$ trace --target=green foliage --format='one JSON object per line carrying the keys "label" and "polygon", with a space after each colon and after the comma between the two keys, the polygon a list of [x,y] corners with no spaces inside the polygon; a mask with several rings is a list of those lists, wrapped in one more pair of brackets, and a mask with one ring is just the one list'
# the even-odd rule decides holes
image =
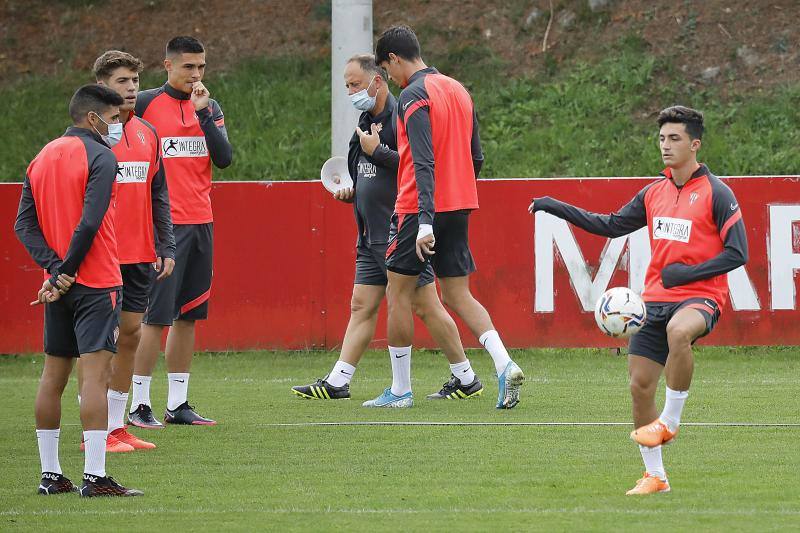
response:
{"label": "green foliage", "polygon": [[[229,72],[209,73],[205,81],[214,98],[220,102],[226,117],[226,124],[234,150],[234,164],[226,170],[215,170],[215,180],[264,180],[313,179],[330,151],[330,101],[329,62],[280,58],[245,61]],[[67,110],[70,97],[77,87],[95,80],[78,72],[72,72],[57,80],[27,78],[0,90],[0,97],[7,101],[0,109],[0,123],[7,125],[0,148],[0,181],[21,181],[28,163],[45,144],[62,133],[70,123]],[[165,80],[163,73],[145,73],[141,85],[143,89],[162,85]]]}
{"label": "green foliage", "polygon": [[[472,91],[477,106],[486,161],[482,178],[653,175],[662,169],[656,139],[655,117],[661,108],[678,103],[702,109],[706,114],[707,130],[700,158],[720,175],[796,174],[800,168],[800,115],[791,111],[800,106],[800,83],[752,94],[736,92],[734,79],[707,86],[693,84],[667,60],[653,58],[642,38],[629,34],[607,50],[605,58],[593,64],[583,62],[558,64],[549,54],[540,73],[526,77],[513,76],[513,69],[483,44],[459,44],[428,57],[429,63],[462,81]],[[229,169],[214,172],[216,180],[277,180],[314,179],[330,151],[330,64],[327,60],[276,58],[243,61],[228,72],[210,72],[206,80],[213,96],[221,102],[234,150],[234,163]],[[44,144],[62,132],[69,122],[66,110],[69,97],[77,86],[90,80],[82,73],[68,72],[57,80],[28,78],[0,87],[0,123],[7,125],[0,151],[0,181],[21,181],[27,164]],[[163,83],[162,73],[149,73],[142,85],[149,88]]]}
{"label": "green foliage", "polygon": [[232,180],[297,180],[318,178],[320,166],[330,155],[330,127],[331,85],[329,79],[330,65],[328,61],[279,59],[247,61],[232,72],[209,78],[208,86],[220,103],[226,116],[226,123],[234,150],[234,164],[224,171],[215,171],[215,179]]}
{"label": "green foliage", "polygon": [[[414,351],[415,406],[411,409],[364,409],[360,402],[375,396],[391,381],[385,351],[366,353],[352,384],[353,399],[336,401],[302,400],[289,393],[292,385],[309,383],[329,370],[338,354],[326,352],[258,352],[197,355],[192,368],[191,401],[202,414],[218,419],[217,427],[169,427],[160,431],[130,431],[157,444],[158,449],[107,456],[107,471],[124,484],[145,490],[145,497],[82,500],[76,495],[36,496],[39,464],[32,412],[42,357],[0,357],[0,473],[0,530],[107,530],[110,524],[133,524],[142,531],[306,531],[310,529],[358,531],[428,531],[452,529],[471,531],[638,531],[656,522],[676,525],[679,531],[777,531],[797,529],[800,483],[796,475],[798,428],[685,426],[664,455],[673,493],[633,499],[624,495],[643,471],[639,450],[628,438],[630,426],[463,426],[457,422],[629,422],[630,406],[625,359],[603,350],[547,350],[514,351],[528,378],[519,407],[508,412],[494,409],[496,390],[493,365],[483,350],[469,355],[485,386],[483,397],[467,401],[426,401],[423,396],[438,389],[450,373],[445,360],[438,352]],[[800,363],[797,348],[699,348],[694,384],[683,415],[683,422],[797,422]],[[75,382],[70,381],[63,398],[60,462],[65,474],[78,482],[83,468]],[[277,426],[286,422],[452,422],[450,426]],[[151,398],[157,415],[166,403],[165,369],[161,363],[154,374]],[[663,404],[663,384],[656,397]]]}
{"label": "green foliage", "polygon": [[492,91],[475,91],[481,125],[481,135],[486,156],[483,177],[618,176],[652,175],[661,170],[655,118],[660,109],[678,103],[702,109],[706,115],[706,133],[700,158],[716,173],[723,175],[794,174],[800,167],[800,153],[796,150],[800,137],[800,115],[791,112],[800,102],[800,85],[779,88],[755,96],[739,95],[723,99],[718,88],[702,90],[687,88],[669,65],[650,56],[632,39],[621,43],[617,55],[594,65],[578,63],[549,81],[527,78],[512,80]]}

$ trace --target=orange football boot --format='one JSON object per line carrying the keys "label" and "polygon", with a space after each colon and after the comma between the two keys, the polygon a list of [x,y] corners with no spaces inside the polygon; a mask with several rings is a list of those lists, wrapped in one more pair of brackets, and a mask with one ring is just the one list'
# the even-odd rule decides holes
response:
{"label": "orange football boot", "polygon": [[123,443],[130,445],[135,449],[152,449],[156,448],[156,445],[150,442],[141,439],[131,434],[127,430],[127,425],[111,432],[110,436],[114,436],[118,440]]}
{"label": "orange football boot", "polygon": [[642,478],[637,481],[635,487],[627,491],[625,495],[643,495],[670,492],[671,488],[667,480],[663,480],[656,476],[653,476],[645,472]]}
{"label": "orange football boot", "polygon": [[[130,452],[134,451],[134,447],[129,444],[122,442],[116,438],[112,433],[107,436],[106,449],[106,453],[117,453]],[[85,451],[85,443],[81,441],[80,448],[81,451]]]}
{"label": "orange football boot", "polygon": [[654,447],[671,443],[677,435],[678,429],[673,433],[668,428],[660,419],[656,420],[631,432],[630,438],[641,445],[649,447]]}

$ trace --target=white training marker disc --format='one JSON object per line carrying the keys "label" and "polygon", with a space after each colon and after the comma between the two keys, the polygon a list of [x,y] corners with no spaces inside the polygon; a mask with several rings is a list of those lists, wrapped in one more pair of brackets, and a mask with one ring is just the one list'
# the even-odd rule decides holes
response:
{"label": "white training marker disc", "polygon": [[323,185],[329,192],[334,193],[340,190],[353,187],[353,181],[349,174],[347,162],[347,158],[343,156],[335,156],[327,160],[322,167],[320,173],[320,177]]}

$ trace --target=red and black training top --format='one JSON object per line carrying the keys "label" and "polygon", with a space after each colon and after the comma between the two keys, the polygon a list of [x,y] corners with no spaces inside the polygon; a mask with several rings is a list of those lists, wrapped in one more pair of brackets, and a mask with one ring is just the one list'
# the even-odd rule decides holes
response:
{"label": "red and black training top", "polygon": [[[127,264],[154,262],[157,257],[175,259],[175,245],[166,179],[160,153],[160,142],[153,126],[131,113],[124,125],[122,140],[112,148],[118,162],[116,178],[118,190],[117,197],[116,232],[120,263]],[[158,234],[157,244],[154,236],[154,227]]]}
{"label": "red and black training top", "polygon": [[669,167],[662,172],[662,178],[647,185],[627,204],[616,213],[609,215],[595,214],[548,197],[535,199],[534,208],[550,213],[592,233],[609,237],[623,236],[646,226],[649,230],[652,257],[647,270],[643,298],[647,302],[677,302],[692,298],[710,298],[721,308],[727,303],[728,291],[726,273],[747,263],[748,257],[746,230],[738,202],[730,188],[701,164],[682,188],[675,185]]}
{"label": "red and black training top", "polygon": [[398,189],[395,212],[399,214],[419,213],[419,224],[432,224],[435,212],[446,212],[478,208],[476,180],[483,162],[476,114],[470,94],[459,82],[438,72],[435,68],[429,67],[414,73],[400,95],[397,110],[397,145],[399,154]]}
{"label": "red and black training top", "polygon": [[173,88],[168,83],[161,87],[143,91],[137,97],[135,114],[154,126],[160,139],[162,163],[165,167],[173,224],[205,224],[213,221],[210,195],[212,176],[212,163],[219,168],[225,168],[232,163],[232,148],[229,141],[222,111],[218,103],[210,98],[208,107],[196,112],[189,95]]}
{"label": "red and black training top", "polygon": [[97,134],[84,128],[69,127],[63,136],[48,143],[30,164],[25,178],[15,228],[15,233],[37,264],[46,270],[45,279],[49,277],[54,286],[59,273],[75,276],[78,285],[96,289],[115,288],[122,285],[115,232],[115,206],[117,161],[112,151]]}

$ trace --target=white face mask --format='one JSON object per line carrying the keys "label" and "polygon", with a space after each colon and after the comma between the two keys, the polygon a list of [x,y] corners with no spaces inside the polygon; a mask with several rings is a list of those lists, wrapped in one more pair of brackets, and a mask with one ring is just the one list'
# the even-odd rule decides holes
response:
{"label": "white face mask", "polygon": [[106,135],[101,134],[97,129],[93,127],[98,134],[111,148],[118,143],[122,139],[123,133],[123,123],[114,123],[110,124],[105,122],[100,116],[96,114],[97,117],[107,126],[108,130],[108,134]]}
{"label": "white face mask", "polygon": [[367,88],[355,93],[350,96],[352,105],[359,111],[366,112],[374,108],[376,104],[377,92],[375,96],[369,96],[368,91],[374,81],[374,77]]}

